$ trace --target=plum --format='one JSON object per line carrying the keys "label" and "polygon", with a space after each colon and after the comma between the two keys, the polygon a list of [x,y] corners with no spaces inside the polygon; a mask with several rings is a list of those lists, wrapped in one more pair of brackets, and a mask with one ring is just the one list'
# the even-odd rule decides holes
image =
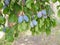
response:
{"label": "plum", "polygon": [[40,18],[42,17],[42,12],[40,12],[42,11],[38,12],[37,17]]}
{"label": "plum", "polygon": [[43,10],[41,11],[43,15],[46,15],[46,10]]}
{"label": "plum", "polygon": [[32,21],[31,21],[30,25],[33,29],[34,26]]}
{"label": "plum", "polygon": [[10,1],[11,0],[5,0],[4,2],[6,6],[8,6]]}
{"label": "plum", "polygon": [[27,23],[29,20],[28,16],[24,15],[24,19]]}
{"label": "plum", "polygon": [[21,23],[23,22],[23,16],[22,15],[18,17],[18,22]]}
{"label": "plum", "polygon": [[33,25],[36,26],[37,25],[37,21],[36,20],[32,20]]}

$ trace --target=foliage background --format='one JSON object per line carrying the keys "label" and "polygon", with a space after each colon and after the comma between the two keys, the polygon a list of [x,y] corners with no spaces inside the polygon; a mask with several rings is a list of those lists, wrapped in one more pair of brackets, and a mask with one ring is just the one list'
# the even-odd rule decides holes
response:
{"label": "foliage background", "polygon": [[[37,1],[38,3],[37,3],[37,5],[34,5],[32,0],[28,0],[26,1],[26,7],[20,2],[20,5],[18,4],[19,1],[17,0],[14,1],[13,0],[10,0],[11,1],[10,4],[6,8],[3,8],[3,11],[2,11],[2,8],[4,6],[4,0],[1,0],[0,2],[2,3],[0,3],[0,8],[2,12],[0,13],[0,24],[1,24],[1,29],[0,30],[5,32],[5,38],[3,39],[4,41],[3,41],[3,43],[2,43],[4,45],[5,44],[8,45],[10,42],[13,42],[14,39],[16,39],[17,36],[18,36],[19,33],[21,33],[22,31],[27,31],[28,29],[31,29],[30,31],[32,32],[32,34],[35,34],[36,33],[36,34],[39,34],[40,32],[46,32],[46,34],[50,34],[51,31],[51,26],[55,26],[55,23],[57,23],[55,22],[56,19],[53,20],[53,17],[52,17],[52,10],[50,10],[51,8],[49,7],[50,5],[46,5],[43,3],[48,2],[49,3],[49,0],[45,0],[45,1],[43,1],[40,3],[38,2],[39,0]],[[49,18],[51,18],[51,22],[49,23],[50,20],[48,20],[48,18],[46,20],[43,18],[40,19],[41,20],[41,24],[43,19],[46,21],[44,22],[46,25],[51,25],[49,28],[47,27],[48,30],[45,30],[45,25],[42,28],[39,28],[39,18],[37,17],[37,13],[35,12],[40,11],[46,9],[48,13],[48,15],[50,15]],[[29,17],[29,22],[28,23],[24,21],[23,23],[18,23],[18,16],[19,16],[19,12],[22,11],[25,13],[25,15],[27,15]],[[33,15],[35,16],[34,20],[38,20],[37,22],[38,22],[38,25],[37,26],[31,29],[31,27],[29,26],[30,25],[31,17]],[[59,13],[60,11],[58,11],[58,17],[60,15],[60,13]],[[57,0],[52,0],[55,3]],[[52,22],[54,23],[52,25],[50,24]],[[51,12],[48,12],[50,10]],[[33,5],[31,5],[32,3]],[[42,7],[40,7],[42,5]],[[57,8],[59,8],[59,6]],[[29,28],[27,29],[27,27]],[[32,30],[34,30],[33,32]],[[27,4],[27,3],[29,3]],[[37,6],[35,7],[35,6]],[[9,19],[7,20],[7,19]],[[42,25],[40,24],[40,25]],[[37,30],[37,29],[39,29]],[[21,1],[21,0],[20,0]],[[59,1],[59,0],[58,0]],[[13,3],[12,2],[13,2]],[[40,5],[40,6],[39,6]],[[54,11],[54,10],[53,10]],[[2,14],[3,13],[3,14]],[[55,13],[56,14],[56,13]],[[3,17],[2,17],[3,16]],[[5,39],[5,40],[4,40]],[[6,44],[7,43],[7,44]]]}

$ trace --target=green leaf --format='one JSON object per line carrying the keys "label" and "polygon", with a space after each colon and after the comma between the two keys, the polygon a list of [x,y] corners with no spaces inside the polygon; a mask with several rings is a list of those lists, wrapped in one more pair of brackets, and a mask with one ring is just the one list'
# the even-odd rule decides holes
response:
{"label": "green leaf", "polygon": [[13,36],[7,35],[6,35],[5,39],[10,42],[13,42],[14,38]]}
{"label": "green leaf", "polygon": [[35,27],[31,28],[30,30],[32,33],[32,35],[35,35],[36,31],[35,33]]}
{"label": "green leaf", "polygon": [[31,3],[27,4],[27,8],[31,9],[31,4],[29,4]]}
{"label": "green leaf", "polygon": [[53,0],[51,1],[55,3],[57,1],[58,0]]}
{"label": "green leaf", "polygon": [[46,2],[49,2],[49,0],[46,0]]}
{"label": "green leaf", "polygon": [[33,0],[27,0],[26,3],[27,8],[31,9],[31,5],[33,2]]}
{"label": "green leaf", "polygon": [[0,31],[4,30],[3,29],[2,25],[1,27],[0,25]]}
{"label": "green leaf", "polygon": [[6,29],[6,33],[8,33],[10,31],[9,27],[4,28]]}
{"label": "green leaf", "polygon": [[60,3],[60,0],[58,0],[59,1]]}
{"label": "green leaf", "polygon": [[13,35],[16,37],[18,37],[18,32],[17,32]]}
{"label": "green leaf", "polygon": [[59,9],[60,5],[59,6],[58,4],[57,9]]}
{"label": "green leaf", "polygon": [[18,29],[20,32],[25,31],[29,28],[27,28],[27,23],[25,22],[21,22],[23,23],[18,24]]}
{"label": "green leaf", "polygon": [[5,39],[6,40],[10,42],[13,42],[14,38],[13,36],[14,32],[13,28],[9,29],[11,28],[6,28],[6,32]]}
{"label": "green leaf", "polygon": [[15,13],[17,13],[22,9],[21,6],[16,3],[13,5],[13,9]]}
{"label": "green leaf", "polygon": [[58,17],[60,17],[60,9],[58,12]]}
{"label": "green leaf", "polygon": [[8,14],[9,12],[9,7],[5,7],[7,8],[4,8],[3,12],[4,14]]}
{"label": "green leaf", "polygon": [[3,5],[4,4],[0,2],[0,9],[2,9]]}
{"label": "green leaf", "polygon": [[5,22],[5,20],[3,16],[0,16],[0,24],[4,24]]}
{"label": "green leaf", "polygon": [[50,16],[51,15],[54,13],[50,6],[48,5],[44,6],[46,7],[47,14]]}
{"label": "green leaf", "polygon": [[51,30],[48,26],[46,29],[46,33],[48,36],[51,32]]}
{"label": "green leaf", "polygon": [[53,27],[57,26],[56,25],[56,20],[54,19],[53,18],[51,22]]}
{"label": "green leaf", "polygon": [[9,22],[16,22],[17,24],[17,15],[13,13],[12,12],[9,16]]}

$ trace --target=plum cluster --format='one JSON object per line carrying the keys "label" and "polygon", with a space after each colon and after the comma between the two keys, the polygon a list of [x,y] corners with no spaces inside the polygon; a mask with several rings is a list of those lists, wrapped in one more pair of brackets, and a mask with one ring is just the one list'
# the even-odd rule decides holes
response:
{"label": "plum cluster", "polygon": [[[38,19],[39,18],[44,17],[42,18],[47,18],[47,15],[46,10],[41,10],[43,11],[39,11],[37,14]],[[37,21],[34,19],[33,19],[30,24],[31,27],[33,27],[37,25]],[[33,18],[34,18],[34,17],[33,16]]]}
{"label": "plum cluster", "polygon": [[[28,16],[24,15],[20,15],[18,18],[18,23],[22,23],[23,21],[28,22],[29,22],[29,20]],[[41,10],[43,11],[39,11],[37,14],[38,19],[39,18],[44,17],[42,18],[47,18],[46,10]],[[37,22],[34,18],[34,16],[32,16],[32,20],[30,21],[30,25],[32,28],[36,26],[37,24]]]}
{"label": "plum cluster", "polygon": [[29,20],[28,16],[24,15],[22,15],[18,17],[18,23],[22,23],[23,21],[28,22]]}
{"label": "plum cluster", "polygon": [[46,10],[41,10],[43,11],[39,11],[37,14],[38,19],[39,18],[44,17],[42,18],[47,18],[47,15]]}

